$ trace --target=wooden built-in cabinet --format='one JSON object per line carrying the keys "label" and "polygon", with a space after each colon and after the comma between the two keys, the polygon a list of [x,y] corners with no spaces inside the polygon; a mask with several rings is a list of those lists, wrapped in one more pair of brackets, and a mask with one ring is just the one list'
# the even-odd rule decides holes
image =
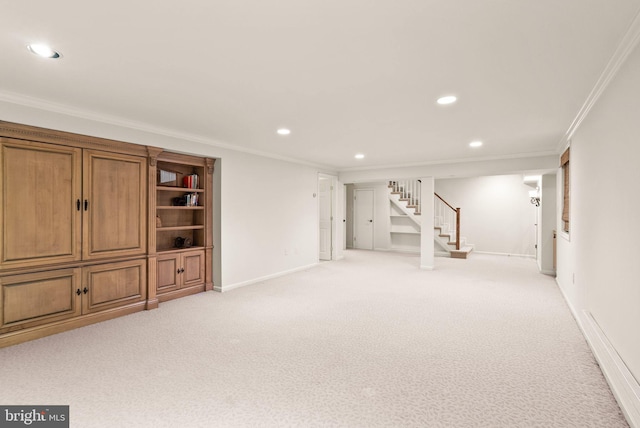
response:
{"label": "wooden built-in cabinet", "polygon": [[142,255],[146,253],[146,210],[147,200],[146,177],[147,171],[146,158],[114,153],[1,138],[2,150],[0,154],[2,168],[0,192],[2,192],[3,242],[1,253],[2,268],[32,266],[109,257]]}
{"label": "wooden built-in cabinet", "polygon": [[82,298],[82,313],[93,313],[116,307],[134,303],[144,302],[146,298],[147,283],[146,278],[146,260],[130,260],[122,262],[94,265],[83,268],[82,277],[83,281]]}
{"label": "wooden built-in cabinet", "polygon": [[2,243],[0,247],[0,269],[79,261],[81,257],[82,217],[81,205],[82,193],[82,150],[78,148],[25,141],[0,137],[0,159],[2,170],[0,177]]}
{"label": "wooden built-in cabinet", "polygon": [[[157,307],[158,302],[213,288],[212,279],[211,191],[214,160],[165,152],[156,148],[8,123],[0,121],[0,345],[6,346],[134,312]],[[183,188],[187,182],[160,183],[160,169],[173,171],[181,180],[184,175],[198,176],[187,183],[193,188]],[[186,205],[178,202],[188,196]]]}
{"label": "wooden built-in cabinet", "polygon": [[1,301],[3,309],[0,324],[0,334],[68,319],[85,314],[89,314],[130,304],[143,302],[146,298],[146,259],[95,265],[84,268],[73,268],[1,277]]}
{"label": "wooden built-in cabinet", "polygon": [[89,150],[84,152],[83,177],[83,195],[82,208],[86,215],[83,221],[83,249],[83,258],[90,259],[118,256],[132,256],[146,253],[146,241],[147,225],[146,220],[147,192],[146,181],[147,169],[146,158]]}
{"label": "wooden built-in cabinet", "polygon": [[81,315],[81,268],[71,268],[2,277],[0,300],[3,309],[0,324],[0,334],[53,322],[64,320]]}

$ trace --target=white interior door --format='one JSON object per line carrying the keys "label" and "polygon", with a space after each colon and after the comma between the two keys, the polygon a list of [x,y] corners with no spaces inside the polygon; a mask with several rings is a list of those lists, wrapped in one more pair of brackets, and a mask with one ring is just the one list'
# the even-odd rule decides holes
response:
{"label": "white interior door", "polygon": [[319,183],[319,260],[332,260],[332,197],[331,180],[326,178],[320,178]]}
{"label": "white interior door", "polygon": [[354,218],[354,248],[373,250],[374,222],[373,214],[374,210],[374,193],[372,189],[355,189]]}

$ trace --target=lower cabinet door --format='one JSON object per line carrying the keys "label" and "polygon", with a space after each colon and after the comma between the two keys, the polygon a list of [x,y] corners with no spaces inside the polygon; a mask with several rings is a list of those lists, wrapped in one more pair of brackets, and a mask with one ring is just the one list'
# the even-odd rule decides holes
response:
{"label": "lower cabinet door", "polygon": [[187,286],[202,284],[204,283],[204,273],[205,269],[204,258],[204,251],[196,251],[186,252],[182,254],[182,268],[183,270],[181,274],[182,280],[182,286],[186,287]]}
{"label": "lower cabinet door", "polygon": [[160,294],[179,289],[180,286],[181,260],[180,254],[169,254],[167,255],[162,255],[157,257],[157,285],[156,290],[157,294]]}
{"label": "lower cabinet door", "polygon": [[133,260],[122,262],[96,265],[83,268],[82,294],[83,302],[83,314],[91,313],[144,301],[146,297],[146,260]]}
{"label": "lower cabinet door", "polygon": [[80,268],[71,268],[51,271],[2,277],[0,281],[1,286],[0,295],[0,334],[71,318],[81,314],[81,303]]}
{"label": "lower cabinet door", "polygon": [[204,263],[204,250],[194,250],[178,253],[172,253],[158,256],[157,261],[157,294],[160,294],[204,283],[205,264]]}

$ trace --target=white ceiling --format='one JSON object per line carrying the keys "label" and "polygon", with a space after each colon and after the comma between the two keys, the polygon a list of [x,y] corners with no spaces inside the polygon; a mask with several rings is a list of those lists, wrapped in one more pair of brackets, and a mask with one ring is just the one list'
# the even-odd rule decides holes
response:
{"label": "white ceiling", "polygon": [[[35,99],[61,110],[76,109],[109,121],[129,121],[141,126],[332,167],[340,170],[365,166],[399,165],[448,160],[556,153],[559,144],[640,8],[640,0],[183,0],[179,2],[124,0],[97,2],[82,0],[0,0],[0,99]],[[58,60],[38,58],[25,48],[31,42],[47,42],[64,56]],[[436,97],[454,93],[460,100],[452,106],[437,106]],[[474,150],[467,145],[472,139],[483,139],[484,147]],[[278,127],[291,128],[292,134],[284,137],[275,134]],[[367,155],[362,161],[353,158],[358,151]]]}

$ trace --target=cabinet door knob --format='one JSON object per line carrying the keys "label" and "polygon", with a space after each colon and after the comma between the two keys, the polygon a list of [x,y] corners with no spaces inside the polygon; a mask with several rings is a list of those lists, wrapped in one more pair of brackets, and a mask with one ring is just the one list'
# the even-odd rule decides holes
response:
{"label": "cabinet door knob", "polygon": [[84,287],[83,292],[85,294],[87,294],[89,290],[88,289],[87,287]]}
{"label": "cabinet door knob", "polygon": [[76,293],[78,296],[82,294],[80,293],[82,293],[80,289],[78,289],[77,288]]}
{"label": "cabinet door knob", "polygon": [[181,268],[180,271],[180,273],[183,273],[184,272],[184,268]]}
{"label": "cabinet door knob", "polygon": [[77,199],[76,204],[77,211],[80,211],[81,208],[81,204],[80,199]]}
{"label": "cabinet door knob", "polygon": [[87,211],[88,209],[88,207],[89,203],[87,199],[85,199],[84,202],[84,210]]}

